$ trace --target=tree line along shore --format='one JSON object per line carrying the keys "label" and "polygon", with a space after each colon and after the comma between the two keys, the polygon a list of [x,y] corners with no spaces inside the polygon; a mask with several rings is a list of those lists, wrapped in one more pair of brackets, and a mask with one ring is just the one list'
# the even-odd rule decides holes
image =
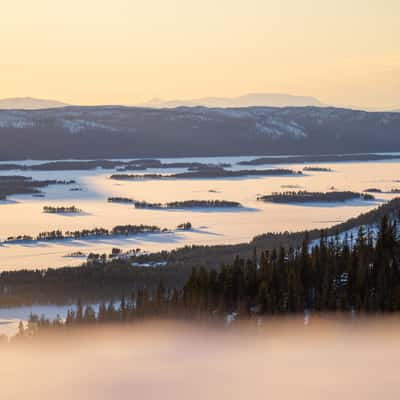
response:
{"label": "tree line along shore", "polygon": [[296,171],[289,169],[280,168],[259,170],[227,170],[222,167],[210,167],[193,171],[171,174],[112,174],[109,179],[120,180],[136,180],[149,179],[153,180],[164,179],[185,179],[202,178],[206,179],[219,178],[233,178],[251,176],[277,176],[298,175],[302,175],[302,171]]}
{"label": "tree line along shore", "polygon": [[[191,170],[196,170],[219,167],[228,168],[232,166],[230,163],[212,163],[180,161],[172,162],[164,162],[158,159],[153,158],[143,159],[120,160],[108,159],[80,160],[57,160],[29,165],[27,164],[9,162],[0,164],[0,171],[6,171],[10,170],[17,171],[67,171],[90,170],[99,168],[106,169],[117,169],[121,171],[127,171],[153,169],[166,169],[187,168]],[[286,164],[319,163],[328,163],[358,161],[362,162],[375,161],[395,160],[400,158],[398,155],[368,154],[359,154],[337,155],[333,154],[331,155],[309,155],[289,156],[285,157],[267,156],[244,161],[239,161],[237,165],[248,166]],[[311,166],[303,169],[313,171],[320,171],[331,170],[330,168],[316,167]]]}
{"label": "tree line along shore", "polygon": [[[92,229],[86,229],[71,231],[63,231],[60,229],[38,233],[36,236],[25,235],[9,236],[3,243],[13,243],[23,241],[43,241],[64,240],[71,239],[75,240],[87,238],[100,238],[116,236],[125,236],[149,233],[159,233],[172,232],[168,229],[159,227],[154,225],[129,225],[118,225],[110,229],[97,227]],[[177,226],[177,229],[188,230],[192,228],[191,222],[185,222]]]}

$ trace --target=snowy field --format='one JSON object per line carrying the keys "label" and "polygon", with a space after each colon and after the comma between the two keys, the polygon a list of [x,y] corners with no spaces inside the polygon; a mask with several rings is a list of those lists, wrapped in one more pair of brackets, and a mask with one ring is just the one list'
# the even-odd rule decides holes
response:
{"label": "snowy field", "polygon": [[[256,235],[267,232],[290,231],[327,227],[369,210],[397,195],[389,193],[375,193],[376,201],[351,201],[343,203],[281,204],[266,203],[256,200],[257,196],[278,191],[294,190],[327,191],[333,187],[337,190],[349,190],[359,192],[372,187],[379,188],[384,192],[400,186],[400,163],[393,161],[375,162],[317,163],[320,167],[332,168],[332,172],[316,172],[308,171],[299,176],[259,177],[220,179],[155,180],[133,181],[116,181],[108,178],[116,170],[62,171],[1,171],[1,175],[18,175],[31,176],[35,179],[75,179],[82,191],[70,191],[70,185],[57,185],[42,189],[46,197],[34,197],[30,195],[10,196],[8,201],[0,202],[0,240],[20,234],[35,235],[42,231],[91,229],[97,227],[111,228],[116,225],[137,224],[156,225],[173,231],[160,234],[145,234],[136,236],[50,242],[4,243],[0,246],[0,270],[55,267],[81,264],[84,258],[65,256],[78,251],[87,254],[91,252],[109,254],[114,246],[126,250],[139,248],[145,251],[167,250],[193,244],[229,244],[249,241]],[[131,204],[108,203],[106,198],[114,196],[126,197],[149,202],[169,202],[187,200],[224,200],[241,202],[243,209],[213,209],[155,210],[137,209]],[[312,164],[265,165],[254,167],[236,165],[239,161],[252,159],[256,157],[223,157],[219,158],[188,158],[162,160],[166,162],[183,161],[194,161],[214,163],[231,163],[233,169],[289,168],[297,171]],[[41,212],[45,205],[51,206],[74,205],[84,211],[80,214],[51,214]],[[184,171],[184,169],[148,169],[142,173],[171,173]],[[177,224],[190,221],[194,228],[190,231],[176,231]]]}

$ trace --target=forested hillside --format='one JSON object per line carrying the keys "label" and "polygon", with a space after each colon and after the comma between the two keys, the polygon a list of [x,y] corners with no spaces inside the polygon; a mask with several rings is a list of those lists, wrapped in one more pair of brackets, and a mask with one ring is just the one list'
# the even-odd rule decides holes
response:
{"label": "forested hillside", "polygon": [[240,155],[335,153],[400,151],[400,113],[358,111],[346,109],[311,107],[299,107],[277,108],[265,107],[227,108],[183,107],[172,109],[160,109],[98,106],[94,107],[70,107],[41,110],[0,110],[0,160],[30,159],[97,158]]}
{"label": "forested hillside", "polygon": [[[79,298],[86,302],[97,302],[108,299],[120,297],[121,293],[127,294],[146,288],[152,293],[162,281],[164,288],[181,290],[189,280],[193,267],[205,274],[216,274],[238,263],[244,268],[249,262],[254,268],[256,264],[281,262],[286,266],[275,273],[287,273],[286,267],[295,268],[302,256],[307,259],[310,274],[318,274],[314,277],[322,280],[320,273],[329,268],[329,274],[336,274],[340,277],[354,267],[353,262],[363,262],[363,268],[373,262],[391,266],[384,273],[396,273],[393,284],[400,285],[400,275],[394,263],[400,264],[399,251],[398,224],[400,208],[400,199],[395,199],[383,206],[324,231],[270,233],[256,237],[249,243],[227,246],[199,246],[187,247],[169,252],[163,252],[126,259],[109,259],[101,257],[82,266],[42,270],[31,270],[5,271],[0,273],[0,306],[12,306],[24,304],[51,303],[63,304],[75,301]],[[385,258],[381,257],[379,241],[383,234],[385,237],[383,246],[390,246],[390,253],[385,253]],[[369,257],[359,260],[358,243],[362,243],[363,249]],[[329,262],[320,259],[326,251],[331,257]],[[162,267],[156,266],[156,262],[164,262]],[[132,261],[139,265],[149,264],[146,266],[133,266]],[[397,300],[400,307],[400,293]],[[320,264],[316,265],[316,258]],[[330,279],[326,284],[331,284]]]}
{"label": "forested hillside", "polygon": [[238,257],[230,265],[222,265],[219,270],[194,269],[182,287],[174,286],[165,286],[161,279],[156,288],[143,287],[134,289],[127,297],[123,294],[117,307],[112,301],[107,305],[102,303],[97,314],[90,305],[84,308],[79,300],[76,309],[69,311],[65,323],[59,318],[52,322],[46,319],[31,315],[27,332],[21,324],[19,336],[31,336],[39,329],[66,327],[87,324],[113,322],[125,322],[156,318],[223,320],[230,315],[236,318],[248,318],[253,316],[303,313],[307,311],[328,312],[338,311],[347,312],[388,312],[400,310],[400,250],[397,235],[397,220],[390,222],[387,217],[383,217],[380,223],[379,232],[375,240],[361,228],[355,242],[331,240],[322,235],[319,244],[310,249],[308,238],[305,238],[300,248],[287,250],[283,247],[269,251],[262,252],[259,258],[255,255],[252,259],[245,260]]}

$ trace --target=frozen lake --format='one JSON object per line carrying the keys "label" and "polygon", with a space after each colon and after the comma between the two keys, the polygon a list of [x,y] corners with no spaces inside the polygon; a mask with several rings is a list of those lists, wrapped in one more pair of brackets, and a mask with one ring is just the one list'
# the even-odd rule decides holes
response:
{"label": "frozen lake", "polygon": [[[308,171],[299,176],[257,177],[221,179],[207,179],[120,181],[108,179],[115,170],[61,171],[1,171],[1,175],[18,175],[31,176],[35,179],[75,179],[82,191],[70,191],[71,185],[56,185],[43,189],[45,197],[34,197],[30,195],[10,196],[8,201],[0,202],[0,239],[21,234],[35,235],[40,232],[60,229],[64,231],[100,227],[111,228],[116,225],[137,224],[153,225],[174,230],[178,224],[190,221],[194,229],[190,231],[174,231],[169,233],[124,237],[70,241],[3,244],[0,248],[0,270],[54,267],[80,264],[85,259],[65,257],[69,253],[80,252],[110,253],[113,246],[126,250],[138,248],[148,251],[166,250],[193,244],[229,244],[249,241],[256,235],[267,232],[290,231],[327,227],[369,210],[397,195],[389,193],[376,193],[376,201],[350,201],[345,203],[288,205],[268,203],[257,201],[257,196],[278,191],[295,190],[326,191],[333,187],[337,190],[348,190],[360,192],[373,186],[387,192],[400,186],[400,163],[395,161],[372,162],[318,163],[320,167],[332,168],[332,172],[318,172]],[[137,209],[131,204],[107,203],[107,197],[126,197],[144,201],[162,203],[186,200],[224,200],[241,202],[243,209],[213,209],[159,210]],[[297,171],[312,164],[264,165],[256,167],[240,166],[236,162],[256,157],[222,157],[218,158],[188,158],[162,160],[166,162],[181,161],[194,161],[213,163],[231,163],[233,169],[291,168]],[[44,205],[54,206],[73,205],[83,210],[82,214],[68,215],[42,213]],[[148,169],[142,173],[171,173],[184,171],[184,169]]]}

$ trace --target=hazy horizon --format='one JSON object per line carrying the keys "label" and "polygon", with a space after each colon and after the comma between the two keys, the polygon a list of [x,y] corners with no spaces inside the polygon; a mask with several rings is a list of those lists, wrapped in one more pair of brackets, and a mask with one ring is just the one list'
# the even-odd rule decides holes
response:
{"label": "hazy horizon", "polygon": [[300,2],[251,0],[245,4],[223,0],[216,4],[208,0],[199,4],[193,1],[168,0],[161,3],[153,0],[145,3],[135,1],[117,0],[112,3],[89,0],[82,4],[76,0],[55,3],[49,0],[34,2],[22,1],[4,4],[1,28],[2,59],[0,79],[3,98],[28,96],[63,101],[70,104],[92,105],[101,104],[138,104],[157,98],[169,100],[180,99],[193,99],[211,96],[234,97],[253,92],[286,93],[315,97],[325,104],[382,109],[400,108],[400,60],[397,39],[400,35],[400,26],[397,21],[400,10],[400,3],[396,1],[328,1],[317,3],[310,0]]}
{"label": "hazy horizon", "polygon": [[400,102],[398,105],[374,107],[364,106],[357,104],[347,104],[325,103],[315,96],[286,93],[256,92],[254,93],[247,93],[237,96],[227,97],[210,95],[198,98],[153,98],[137,103],[124,103],[120,101],[101,103],[69,103],[57,98],[42,98],[30,96],[10,97],[0,98],[0,110],[13,110],[17,109],[26,110],[34,110],[72,106],[83,107],[97,107],[108,106],[161,108],[194,107],[198,106],[212,108],[236,108],[260,106],[261,107],[306,107],[310,106],[315,107],[328,107],[341,108],[374,112],[400,112]]}

